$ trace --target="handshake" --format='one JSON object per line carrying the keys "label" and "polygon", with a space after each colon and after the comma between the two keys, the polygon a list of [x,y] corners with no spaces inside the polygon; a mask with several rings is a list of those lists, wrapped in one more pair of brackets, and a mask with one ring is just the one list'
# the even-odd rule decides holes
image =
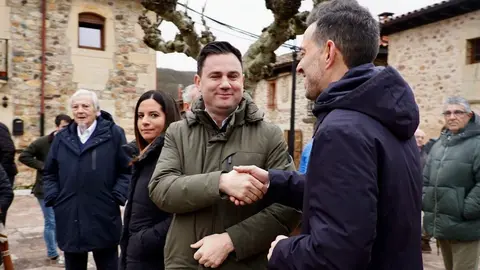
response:
{"label": "handshake", "polygon": [[237,205],[251,204],[263,198],[268,189],[269,183],[268,172],[255,166],[235,166],[231,172],[222,174],[219,181],[219,190],[228,195],[231,201]]}

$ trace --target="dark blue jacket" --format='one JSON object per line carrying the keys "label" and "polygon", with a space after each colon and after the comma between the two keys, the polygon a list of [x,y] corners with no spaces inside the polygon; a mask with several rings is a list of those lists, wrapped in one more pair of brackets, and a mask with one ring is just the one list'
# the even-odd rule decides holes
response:
{"label": "dark blue jacket", "polygon": [[332,269],[364,270],[418,270],[423,268],[420,244],[421,228],[421,205],[422,183],[419,152],[413,136],[419,122],[419,113],[412,91],[396,70],[391,67],[381,68],[368,64],[349,70],[341,80],[331,84],[317,99],[314,110],[317,122],[309,165],[305,176],[294,172],[270,171],[271,184],[267,195],[290,206],[303,207],[302,234],[280,241],[274,250],[269,265],[269,269],[308,269],[323,270]]}
{"label": "dark blue jacket", "polygon": [[[164,249],[166,237],[172,218],[172,214],[160,210],[151,200],[149,196],[148,185],[154,171],[164,143],[164,137],[163,135],[156,138],[144,153],[133,163],[133,173],[131,183],[129,189],[128,202],[125,208],[124,217],[124,225],[120,243],[121,251],[119,270],[128,269],[157,270],[164,269]],[[139,154],[138,149],[130,143],[123,148],[129,148],[131,154]]]}
{"label": "dark blue jacket", "polygon": [[55,136],[45,165],[44,176],[44,186],[45,204],[54,208],[56,224],[58,246],[65,252],[84,252],[104,248],[109,248],[117,246],[120,238],[122,225],[119,206],[125,204],[131,173],[128,156],[121,147],[126,141],[125,135],[122,129],[114,123],[109,114],[104,111],[97,119],[97,125],[91,137],[82,145],[77,134],[77,124],[73,122]]}

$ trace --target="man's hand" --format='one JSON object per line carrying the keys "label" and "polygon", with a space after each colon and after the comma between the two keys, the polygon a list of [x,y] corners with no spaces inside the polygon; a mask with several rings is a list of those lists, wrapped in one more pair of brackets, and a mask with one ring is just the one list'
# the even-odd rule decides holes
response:
{"label": "man's hand", "polygon": [[263,195],[267,192],[267,187],[253,176],[249,174],[243,173],[239,173],[233,170],[228,173],[225,173],[220,176],[219,187],[220,191],[230,196],[235,198],[240,201],[250,204],[263,198]]}
{"label": "man's hand", "polygon": [[[240,173],[246,173],[251,175],[264,184],[268,190],[269,183],[268,172],[256,166],[252,165],[253,166],[234,166],[234,170]],[[240,205],[244,205],[248,202],[246,202],[234,196],[230,196],[230,200],[238,206]]]}
{"label": "man's hand", "polygon": [[289,237],[282,235],[278,235],[275,240],[271,243],[271,248],[270,246],[269,252],[267,256],[267,258],[269,261],[271,257],[274,249],[278,243],[280,241],[284,239],[286,239]]}
{"label": "man's hand", "polygon": [[221,234],[215,234],[207,236],[203,238],[199,241],[191,245],[191,249],[192,248],[198,249],[194,255],[194,259],[206,267],[216,268],[222,264],[227,257],[229,253],[233,251],[234,247],[231,239],[227,232]]}

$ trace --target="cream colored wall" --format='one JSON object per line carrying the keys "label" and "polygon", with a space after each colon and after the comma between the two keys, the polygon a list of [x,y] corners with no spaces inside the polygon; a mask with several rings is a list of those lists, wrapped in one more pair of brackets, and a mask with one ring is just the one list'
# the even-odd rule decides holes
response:
{"label": "cream colored wall", "polygon": [[480,38],[480,10],[439,22],[430,24],[398,33],[389,36],[389,48],[388,63],[398,69],[412,88],[415,94],[416,100],[419,105],[421,120],[420,127],[426,132],[428,137],[437,137],[443,124],[443,118],[441,114],[444,100],[449,96],[460,95],[472,101],[480,100],[480,64],[467,64],[467,39]]}
{"label": "cream colored wall", "polygon": [[[111,8],[104,4],[96,3],[83,3],[79,0],[77,0],[72,3],[68,26],[68,38],[70,42],[71,56],[74,72],[73,80],[77,83],[79,88],[83,88],[91,90],[104,90],[109,78],[109,70],[113,69],[113,58],[115,50],[115,31],[113,23],[114,20]],[[93,12],[106,18],[105,31],[105,51],[78,48],[78,14],[84,12]]]}
{"label": "cream colored wall", "polygon": [[6,1],[8,0],[0,0],[0,38],[9,38],[10,36],[10,7],[7,6]]}
{"label": "cream colored wall", "polygon": [[[0,83],[0,122],[4,123],[11,130],[12,126],[13,114],[13,103],[12,96],[8,93],[11,93],[7,84]],[[11,9],[7,5],[6,0],[0,0],[0,39],[9,39],[10,37],[10,13]],[[0,66],[4,67],[6,58],[5,56],[9,53],[5,50],[4,41],[2,40],[0,42]],[[1,107],[2,99],[5,95],[9,99],[7,108]]]}
{"label": "cream colored wall", "polygon": [[[97,3],[86,3],[80,0],[75,0],[72,5],[68,26],[68,37],[70,41],[72,63],[74,67],[73,81],[78,84],[78,88],[81,88],[98,91],[100,105],[102,109],[109,112],[115,119],[117,110],[123,110],[122,100],[115,100],[115,95],[106,90],[109,80],[114,69],[121,69],[122,64],[115,64],[115,53],[119,50],[115,35],[125,35],[125,33],[119,33],[115,27],[115,23],[121,23],[116,21],[111,7],[105,4]],[[106,18],[105,31],[105,51],[94,50],[78,48],[78,14],[84,12],[92,12],[100,15]],[[140,52],[129,52],[129,62],[135,65],[147,65],[147,73],[138,73],[137,78],[136,87],[141,88],[146,90],[155,89],[156,85],[156,52],[149,48],[145,48],[145,50]],[[135,24],[134,30],[135,40],[143,40],[143,31],[139,25]],[[117,119],[119,125],[130,125],[130,120]],[[128,35],[121,38],[129,39]]]}

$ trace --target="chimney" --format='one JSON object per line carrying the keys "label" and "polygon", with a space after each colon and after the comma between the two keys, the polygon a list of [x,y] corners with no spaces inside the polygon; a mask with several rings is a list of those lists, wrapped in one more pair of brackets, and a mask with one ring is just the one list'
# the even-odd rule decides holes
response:
{"label": "chimney", "polygon": [[393,17],[394,13],[388,12],[384,12],[380,14],[378,14],[379,23],[380,22],[382,24],[384,23]]}

